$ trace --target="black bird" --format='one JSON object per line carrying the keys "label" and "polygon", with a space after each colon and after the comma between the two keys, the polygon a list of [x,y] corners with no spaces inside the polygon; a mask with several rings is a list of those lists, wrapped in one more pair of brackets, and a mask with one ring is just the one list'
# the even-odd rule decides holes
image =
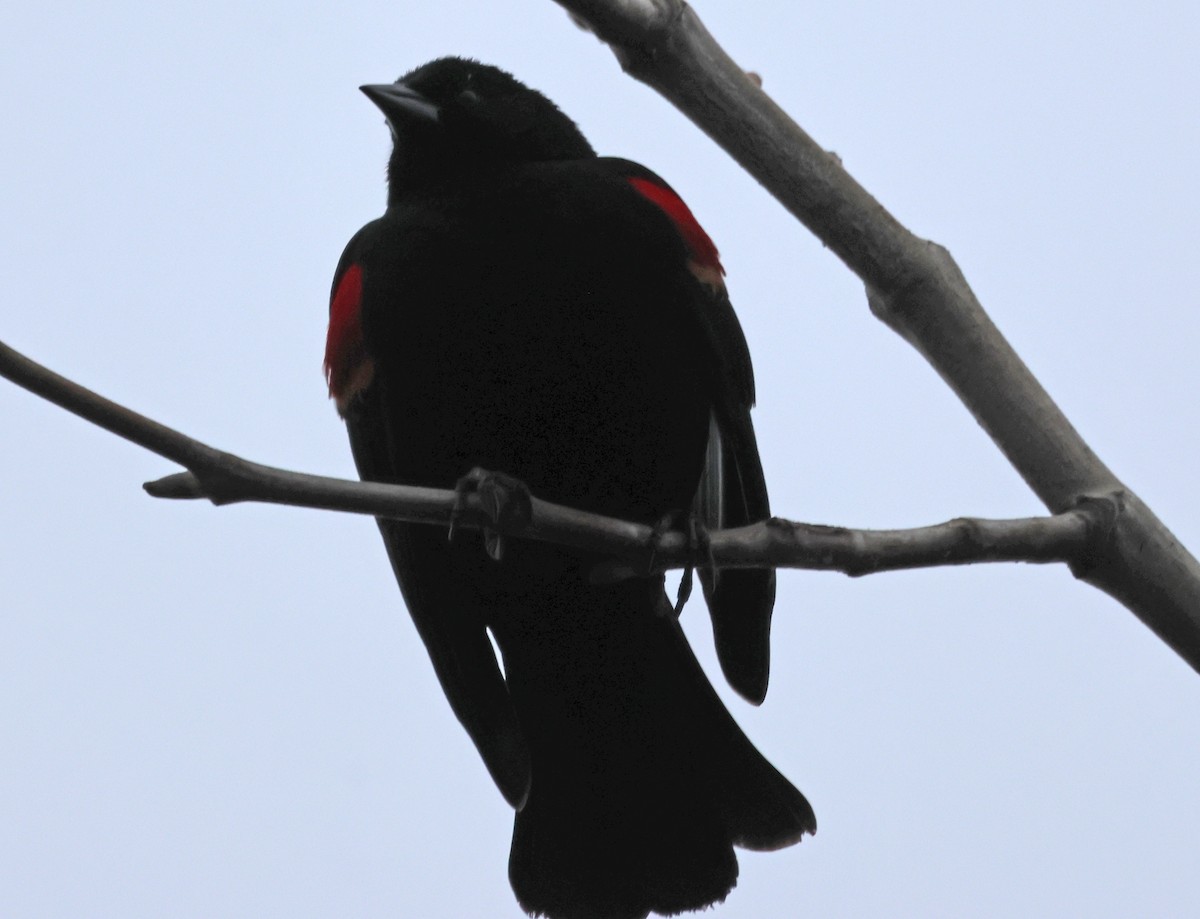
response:
{"label": "black bird", "polygon": [[[746,341],[726,295],[717,250],[681,199],[660,177],[634,162],[598,157],[576,126],[544,96],[496,68],[456,57],[425,64],[392,84],[361,87],[385,115],[393,135],[386,212],[351,238],[334,275],[325,365],[331,395],[347,423],[354,456],[363,479],[446,488],[477,467],[510,473],[545,500],[650,525],[691,508],[709,525],[741,525],[770,515],[750,414],[755,392]],[[510,539],[500,562],[488,558],[477,536],[385,520],[378,523],[405,599],[452,708],[470,735],[501,792],[517,811],[508,869],[523,909],[558,919],[634,917],[699,909],[724,899],[738,879],[734,846],[770,850],[795,843],[816,824],[809,802],[752,746],[719,700],[686,643],[659,574],[599,585],[589,576],[599,559],[587,552]],[[756,704],[766,695],[773,571],[730,571],[706,580],[719,659],[730,684]],[[488,639],[489,628],[502,654],[503,673]]]}

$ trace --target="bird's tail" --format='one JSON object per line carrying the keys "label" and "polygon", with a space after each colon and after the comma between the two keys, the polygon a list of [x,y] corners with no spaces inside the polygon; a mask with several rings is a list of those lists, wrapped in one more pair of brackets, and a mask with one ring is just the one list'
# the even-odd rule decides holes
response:
{"label": "bird's tail", "polygon": [[816,828],[814,813],[803,795],[766,761],[737,726],[702,673],[657,581],[641,580],[576,593],[568,607],[529,613],[530,627],[497,636],[504,656],[507,682],[531,752],[532,784],[529,799],[516,816],[509,871],[518,900],[528,912],[558,919],[622,919],[698,909],[723,900],[736,883],[738,867],[733,848],[772,849],[792,844]]}

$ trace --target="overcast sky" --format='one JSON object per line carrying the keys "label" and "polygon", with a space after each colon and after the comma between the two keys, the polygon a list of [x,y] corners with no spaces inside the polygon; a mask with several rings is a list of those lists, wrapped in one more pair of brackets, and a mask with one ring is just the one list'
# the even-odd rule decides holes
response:
{"label": "overcast sky", "polygon": [[[946,387],[904,342],[871,317],[857,279],[668,103],[622,74],[611,54],[549,1],[319,4],[113,2],[0,7],[0,339],[102,393],[223,449],[303,471],[353,476],[348,446],[320,375],[329,282],[345,240],[382,210],[388,135],[378,112],[356,89],[450,52],[502,65],[559,102],[601,152],[641,160],[675,185],[719,246],[759,376],[756,420],[775,511],[793,519],[850,526],[909,527],[960,515],[1025,516],[1043,509]],[[0,381],[0,917],[520,917],[505,875],[512,816],[442,697],[369,519],[303,510],[154,502],[139,487],[172,466]],[[1194,913],[1200,826],[1200,678],[1121,606],[1057,568],[993,566],[866,577],[787,572],[780,577],[771,692],[759,711],[721,690],[752,739],[813,801],[821,831],[795,849],[741,856],[742,879],[718,917],[1170,917]],[[1200,548],[1197,256],[1200,13],[1194,3],[737,2],[696,0],[699,14],[732,55],[909,228],[950,248],[990,314],[1099,454],[1195,550]],[[716,673],[701,606],[684,614],[701,659]]]}

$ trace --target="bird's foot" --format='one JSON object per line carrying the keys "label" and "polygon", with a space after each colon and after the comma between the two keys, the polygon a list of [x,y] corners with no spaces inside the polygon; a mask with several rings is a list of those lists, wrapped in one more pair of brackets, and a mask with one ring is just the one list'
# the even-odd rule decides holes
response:
{"label": "bird's foot", "polygon": [[453,540],[457,527],[466,511],[469,497],[473,494],[477,497],[483,512],[493,525],[482,527],[485,551],[494,561],[500,561],[504,555],[506,531],[521,530],[529,524],[532,516],[532,501],[529,489],[523,482],[512,476],[475,467],[457,481],[455,488],[456,498],[451,514],[448,539]]}
{"label": "bird's foot", "polygon": [[658,546],[667,533],[677,529],[686,535],[688,550],[688,561],[683,570],[673,611],[676,618],[680,615],[693,590],[696,562],[697,557],[703,559],[715,582],[716,570],[708,529],[698,515],[690,511],[679,511],[666,514],[652,527],[650,560],[648,566],[652,571]]}

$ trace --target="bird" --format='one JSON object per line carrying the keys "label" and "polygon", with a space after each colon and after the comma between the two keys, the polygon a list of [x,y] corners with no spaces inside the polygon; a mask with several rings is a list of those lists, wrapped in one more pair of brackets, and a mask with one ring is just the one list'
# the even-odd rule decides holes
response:
{"label": "bird", "polygon": [[[394,82],[360,87],[383,114],[392,135],[385,213],[354,234],[334,271],[324,366],[330,395],[346,424],[354,460],[362,480],[444,488],[517,483],[547,501],[656,527],[680,514],[707,529],[769,518],[767,490],[749,413],[756,394],[747,343],[728,299],[717,249],[678,194],[657,174],[629,160],[599,156],[573,121],[545,96],[497,67],[454,56],[421,65]],[[598,554],[517,538],[488,553],[479,534],[379,518],[378,525],[401,592],[448,700],[515,815],[508,875],[518,903],[528,914],[559,919],[630,919],[702,909],[725,899],[738,880],[737,847],[766,851],[789,846],[817,828],[810,803],[751,743],[726,709],[692,653],[659,573],[636,571],[620,580],[597,578]],[[731,685],[754,704],[766,696],[774,572],[749,569],[702,573],[720,667]]]}

